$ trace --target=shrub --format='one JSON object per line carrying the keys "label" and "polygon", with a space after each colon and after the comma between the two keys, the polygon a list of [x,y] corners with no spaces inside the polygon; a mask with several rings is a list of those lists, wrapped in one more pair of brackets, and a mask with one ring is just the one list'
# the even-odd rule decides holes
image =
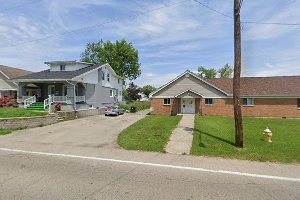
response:
{"label": "shrub", "polygon": [[0,98],[0,107],[11,107],[13,106],[14,108],[17,103],[16,97],[14,96],[12,97],[8,97]]}
{"label": "shrub", "polygon": [[128,111],[129,111],[133,112],[134,109],[134,112],[137,111],[146,110],[144,109],[149,109],[150,107],[150,102],[146,102],[136,101],[137,102],[133,102],[125,104],[119,103],[118,105],[122,108]]}
{"label": "shrub", "polygon": [[54,104],[55,111],[61,111],[62,104],[61,104],[58,102]]}

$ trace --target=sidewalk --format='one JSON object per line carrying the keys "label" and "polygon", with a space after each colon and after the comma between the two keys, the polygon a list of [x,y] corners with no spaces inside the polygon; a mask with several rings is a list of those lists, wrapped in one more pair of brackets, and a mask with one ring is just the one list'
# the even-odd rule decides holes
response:
{"label": "sidewalk", "polygon": [[176,154],[190,154],[190,150],[192,146],[193,136],[194,125],[194,121],[195,115],[189,114],[185,115],[183,115],[183,116],[177,127],[174,130],[166,147],[166,151],[167,153]]}

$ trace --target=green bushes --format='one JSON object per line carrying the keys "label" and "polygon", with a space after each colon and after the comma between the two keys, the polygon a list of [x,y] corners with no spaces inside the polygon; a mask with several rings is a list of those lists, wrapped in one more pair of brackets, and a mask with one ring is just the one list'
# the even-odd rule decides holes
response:
{"label": "green bushes", "polygon": [[[139,111],[147,109],[151,108],[150,107],[150,102],[146,102],[136,101],[137,102],[132,102],[124,104],[119,104],[120,107],[128,111],[129,111],[133,110],[132,111],[136,110],[134,111]],[[135,106],[135,110],[134,108]],[[132,108],[133,106],[133,109]]]}

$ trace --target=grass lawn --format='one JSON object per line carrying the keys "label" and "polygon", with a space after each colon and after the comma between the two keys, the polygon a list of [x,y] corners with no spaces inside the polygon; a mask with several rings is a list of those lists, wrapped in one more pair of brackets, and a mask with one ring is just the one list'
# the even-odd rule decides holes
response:
{"label": "grass lawn", "polygon": [[182,116],[166,116],[150,115],[140,120],[121,132],[118,138],[118,142],[120,146],[126,149],[131,150],[137,150],[150,151],[163,152],[165,146],[168,141],[171,134],[173,130],[179,122]]}
{"label": "grass lawn", "polygon": [[47,112],[33,111],[22,108],[0,108],[0,118],[6,118],[23,117],[27,117],[40,116],[44,116],[48,114]]}
{"label": "grass lawn", "polygon": [[[291,163],[292,162],[300,162],[300,119],[282,119],[260,118],[244,118],[244,149],[239,149],[234,146],[235,135],[234,128],[234,119],[231,117],[197,116],[195,120],[195,127],[192,151],[192,154],[196,155],[200,155],[224,157],[252,160],[265,161],[274,161]],[[267,143],[262,140],[263,136],[263,130],[267,127],[273,131],[273,143]]]}
{"label": "grass lawn", "polygon": [[9,134],[14,131],[17,130],[21,130],[19,129],[0,129],[0,136],[3,135]]}

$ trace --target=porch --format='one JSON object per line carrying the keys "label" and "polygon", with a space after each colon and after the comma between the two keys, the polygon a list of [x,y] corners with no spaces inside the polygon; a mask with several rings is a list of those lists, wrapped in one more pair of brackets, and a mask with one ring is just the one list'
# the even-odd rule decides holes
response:
{"label": "porch", "polygon": [[70,105],[74,105],[77,103],[86,103],[86,90],[84,84],[80,83],[65,81],[67,82],[37,82],[23,83],[19,83],[18,94],[18,103],[24,103],[24,108],[28,107],[32,104],[38,102],[44,103],[45,110],[51,103],[58,102]]}

